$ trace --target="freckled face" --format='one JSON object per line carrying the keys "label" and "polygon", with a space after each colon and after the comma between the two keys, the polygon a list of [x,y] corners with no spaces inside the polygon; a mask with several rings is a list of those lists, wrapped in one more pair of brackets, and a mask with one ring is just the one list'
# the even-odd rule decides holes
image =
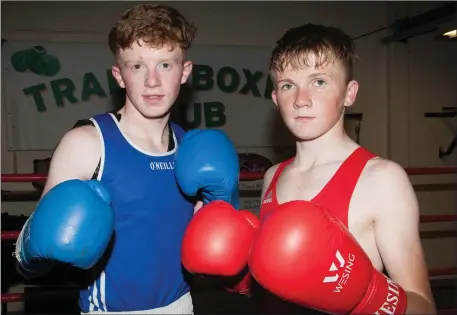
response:
{"label": "freckled face", "polygon": [[117,65],[112,67],[112,72],[121,88],[125,88],[127,96],[127,106],[132,105],[144,116],[150,118],[161,117],[169,113],[179,94],[181,85],[187,81],[192,69],[192,65],[191,61],[184,62],[185,55],[180,48],[175,48],[171,50],[169,46],[164,46],[160,48],[152,48],[140,41],[140,43],[135,42],[132,47],[119,52]]}
{"label": "freckled face", "polygon": [[299,69],[293,69],[290,67],[283,72],[275,72],[272,77],[275,84],[275,88],[272,93],[272,98],[279,109],[281,115],[286,125],[293,134],[300,140],[310,140],[318,138],[326,133],[334,127],[342,115],[344,108],[352,105],[355,100],[358,88],[357,82],[353,81],[346,84],[345,72],[343,66],[337,61],[325,65],[316,69],[316,57],[309,55],[310,67],[303,67]]}

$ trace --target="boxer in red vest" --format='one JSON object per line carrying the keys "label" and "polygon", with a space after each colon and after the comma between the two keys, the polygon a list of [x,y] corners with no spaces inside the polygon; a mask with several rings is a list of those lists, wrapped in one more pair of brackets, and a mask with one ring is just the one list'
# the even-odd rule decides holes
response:
{"label": "boxer in red vest", "polygon": [[249,263],[251,274],[262,287],[285,300],[309,308],[333,314],[436,314],[419,233],[419,209],[414,190],[404,169],[396,163],[377,156],[354,141],[346,133],[343,126],[345,110],[355,102],[359,86],[353,78],[353,64],[356,54],[353,41],[339,29],[318,25],[308,24],[288,30],[275,44],[270,61],[270,73],[274,86],[272,97],[286,126],[296,139],[296,153],[294,157],[272,167],[266,172],[262,194],[260,231],[251,250]]}

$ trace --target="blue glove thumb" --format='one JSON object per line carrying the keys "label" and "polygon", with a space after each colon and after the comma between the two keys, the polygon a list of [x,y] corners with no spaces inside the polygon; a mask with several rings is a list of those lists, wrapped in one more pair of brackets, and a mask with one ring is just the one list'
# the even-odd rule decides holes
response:
{"label": "blue glove thumb", "polygon": [[237,209],[239,206],[239,196],[238,187],[240,167],[237,151],[227,135],[223,131],[214,129],[208,129],[206,130],[193,130],[188,132],[182,139],[175,157],[175,175],[179,186],[185,195],[193,197],[200,193],[203,197],[204,204],[217,200],[225,201],[231,204]]}

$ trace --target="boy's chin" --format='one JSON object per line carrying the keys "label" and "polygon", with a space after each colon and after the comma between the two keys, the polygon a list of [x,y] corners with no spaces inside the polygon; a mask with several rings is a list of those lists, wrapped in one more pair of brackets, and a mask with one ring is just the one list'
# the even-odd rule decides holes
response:
{"label": "boy's chin", "polygon": [[140,110],[140,112],[143,116],[144,117],[148,119],[161,119],[165,118],[169,115],[171,111],[171,107],[167,109],[160,109],[162,110],[157,109],[151,110]]}

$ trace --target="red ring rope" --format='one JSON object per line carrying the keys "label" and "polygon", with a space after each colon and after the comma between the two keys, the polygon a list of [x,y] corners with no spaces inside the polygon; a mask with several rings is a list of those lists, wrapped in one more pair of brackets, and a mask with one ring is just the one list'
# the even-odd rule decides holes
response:
{"label": "red ring rope", "polygon": [[[429,272],[429,276],[442,276],[453,275],[457,274],[457,267],[450,267],[450,268],[430,269]],[[2,231],[1,236],[1,240],[14,240],[18,237],[20,232],[18,231]],[[437,222],[435,221],[430,221],[433,222]],[[455,215],[454,218],[455,220]]]}
{"label": "red ring rope", "polygon": [[1,302],[3,303],[14,302],[19,302],[24,301],[24,293],[5,293],[7,294],[2,294],[1,298]]}
{"label": "red ring rope", "polygon": [[48,178],[46,174],[2,174],[1,182],[27,182],[44,181]]}
{"label": "red ring rope", "polygon": [[[429,167],[407,168],[405,170],[408,175],[430,175],[449,174],[453,174],[457,173],[457,166],[440,166],[436,167]],[[48,178],[46,174],[2,174],[1,182],[25,182],[44,181]],[[261,180],[264,176],[264,172],[240,172],[240,181],[257,180]]]}
{"label": "red ring rope", "polygon": [[[420,222],[423,223],[431,223],[444,222],[448,222],[457,221],[457,215],[455,214],[445,214],[443,215],[421,215],[420,218]],[[1,240],[16,240],[19,235],[20,231],[2,231],[1,234]]]}
{"label": "red ring rope", "polygon": [[421,167],[409,168],[405,168],[406,173],[409,175],[434,175],[449,174],[453,174],[457,173],[457,166],[438,166],[436,167]]}
{"label": "red ring rope", "polygon": [[444,276],[453,275],[457,274],[457,267],[451,267],[449,268],[444,268],[432,269],[428,270],[429,276]]}
{"label": "red ring rope", "polygon": [[[446,222],[457,221],[457,215],[453,214],[449,214],[451,215],[422,215],[420,219],[420,222],[424,223],[439,222]],[[1,240],[14,240],[18,237],[20,232],[18,231],[2,231],[1,234]]]}
{"label": "red ring rope", "polygon": [[420,222],[423,223],[442,222],[444,222],[457,221],[457,215],[455,214],[445,214],[441,215],[421,215],[420,218]]}
{"label": "red ring rope", "polygon": [[18,237],[20,233],[19,231],[2,231],[1,234],[1,240],[16,240]]}

